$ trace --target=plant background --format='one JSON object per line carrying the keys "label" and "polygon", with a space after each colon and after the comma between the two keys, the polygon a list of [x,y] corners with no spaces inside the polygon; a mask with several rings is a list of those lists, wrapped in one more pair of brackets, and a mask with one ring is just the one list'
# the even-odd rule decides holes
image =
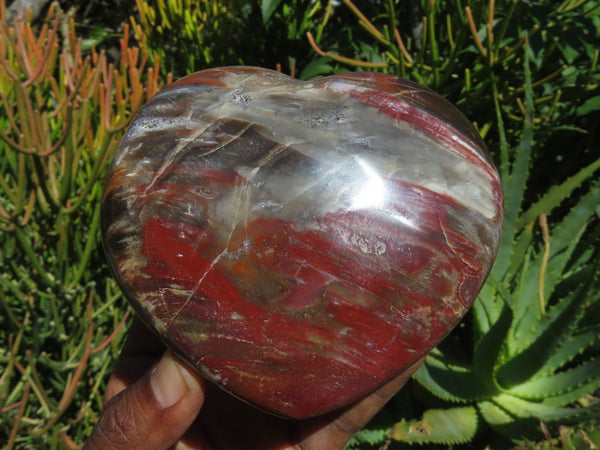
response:
{"label": "plant background", "polygon": [[[105,265],[98,228],[98,208],[106,165],[133,113],[155,92],[174,78],[208,67],[244,64],[276,69],[302,79],[346,71],[377,70],[409,78],[433,88],[458,106],[480,131],[500,169],[505,186],[507,219],[499,263],[473,311],[433,354],[424,370],[348,445],[357,448],[402,448],[416,442],[444,448],[590,448],[600,440],[596,425],[598,415],[600,310],[599,253],[600,70],[598,66],[600,35],[600,2],[596,0],[539,1],[531,0],[376,0],[365,2],[314,0],[240,0],[64,1],[45,5],[38,14],[9,20],[2,0],[3,21],[0,39],[0,439],[9,448],[77,448],[90,433],[101,406],[104,387],[130,321],[129,309]],[[527,351],[545,356],[528,365],[522,362]],[[472,379],[480,380],[484,388],[474,393]],[[514,317],[528,317],[527,328],[515,322]]]}

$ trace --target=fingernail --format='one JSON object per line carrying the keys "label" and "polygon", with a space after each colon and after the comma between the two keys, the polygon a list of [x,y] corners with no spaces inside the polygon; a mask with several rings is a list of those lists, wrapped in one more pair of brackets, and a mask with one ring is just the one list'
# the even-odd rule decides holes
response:
{"label": "fingernail", "polygon": [[151,374],[150,383],[155,397],[160,405],[164,409],[168,408],[181,400],[188,390],[186,382],[179,369],[177,364],[174,360],[170,351],[166,351],[162,358]]}

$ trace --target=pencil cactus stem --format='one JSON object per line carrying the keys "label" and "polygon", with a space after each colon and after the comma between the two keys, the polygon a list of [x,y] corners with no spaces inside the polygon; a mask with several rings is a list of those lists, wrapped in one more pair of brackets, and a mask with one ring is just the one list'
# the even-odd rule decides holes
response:
{"label": "pencil cactus stem", "polygon": [[394,29],[394,34],[399,48],[408,64],[413,64],[414,62],[413,58],[411,57],[406,48],[403,41],[398,29]]}
{"label": "pencil cactus stem", "polygon": [[45,424],[42,428],[31,430],[30,433],[35,436],[40,436],[48,432],[48,431],[62,416],[72,400],[84,369],[90,356],[91,344],[93,333],[92,307],[93,303],[93,290],[89,296],[88,306],[87,311],[88,327],[84,344],[83,353],[75,371],[73,374],[69,384],[64,392],[59,404],[57,405],[55,414]]}
{"label": "pencil cactus stem", "polygon": [[105,340],[92,349],[90,350],[90,354],[95,354],[101,351],[109,345],[111,344],[118,334],[121,331],[130,315],[131,311],[128,309],[113,331]]}
{"label": "pencil cactus stem", "polygon": [[342,0],[351,10],[355,14],[359,20],[359,23],[363,25],[367,31],[369,31],[372,35],[374,37],[381,42],[385,44],[390,43],[383,35],[364,15],[350,0]]}
{"label": "pencil cactus stem", "polygon": [[453,50],[456,46],[456,45],[454,41],[452,30],[452,24],[451,17],[448,13],[446,16],[446,24],[448,40],[450,46]]}
{"label": "pencil cactus stem", "polygon": [[314,40],[314,39],[311,32],[307,32],[306,35],[310,45],[317,54],[321,56],[329,56],[328,53],[320,49]]}
{"label": "pencil cactus stem", "polygon": [[14,424],[11,430],[8,441],[7,445],[7,449],[12,449],[18,436],[18,431],[28,403],[31,387],[31,383],[25,383],[25,386],[21,400],[19,403],[19,407],[18,412],[15,418]]}
{"label": "pencil cactus stem", "polygon": [[465,9],[467,15],[470,28],[472,34],[476,45],[482,56],[487,57],[487,52],[479,38],[476,25],[471,11],[471,9],[468,5]]}
{"label": "pencil cactus stem", "polygon": [[495,0],[489,0],[488,13],[488,22],[487,24],[488,36],[490,43],[490,47],[494,42],[494,37],[493,33],[494,25]]}
{"label": "pencil cactus stem", "polygon": [[31,192],[30,195],[29,201],[24,211],[23,217],[20,222],[19,225],[23,227],[24,226],[28,223],[34,210],[36,197],[35,196],[34,192]]}
{"label": "pencil cactus stem", "polygon": [[384,62],[370,62],[357,60],[349,58],[334,54],[330,52],[326,52],[320,49],[315,42],[313,37],[311,33],[307,31],[306,35],[309,43],[315,52],[321,56],[325,56],[330,58],[336,61],[352,65],[357,67],[376,68],[383,68],[388,66],[388,64]]}

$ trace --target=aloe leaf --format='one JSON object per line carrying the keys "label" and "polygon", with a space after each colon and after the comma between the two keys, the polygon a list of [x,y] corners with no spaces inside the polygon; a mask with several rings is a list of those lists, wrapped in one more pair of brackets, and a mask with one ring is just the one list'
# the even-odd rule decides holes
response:
{"label": "aloe leaf", "polygon": [[522,266],[524,258],[528,251],[533,240],[533,223],[528,223],[522,230],[516,239],[513,246],[512,251],[509,268],[505,277],[505,281],[510,281]]}
{"label": "aloe leaf", "polygon": [[327,63],[331,61],[330,58],[325,57],[321,57],[314,60],[307,64],[300,74],[299,78],[303,80],[308,80],[325,74],[329,74],[334,71],[334,67],[330,64]]}
{"label": "aloe leaf", "polygon": [[[550,237],[550,255],[544,276],[543,291],[546,305],[559,283],[563,282],[566,268],[576,247],[580,242],[588,222],[600,200],[600,187],[591,190],[574,206],[566,217],[554,228]],[[520,313],[510,334],[509,346],[513,352],[521,351],[550,325],[549,320],[541,320],[541,306],[539,302],[540,278],[540,272],[542,265],[543,252],[540,252],[531,263],[523,270],[523,274],[514,290],[514,309]]]}
{"label": "aloe leaf", "polygon": [[[497,279],[503,279],[510,264],[512,250],[514,238],[518,230],[517,226],[519,214],[521,209],[528,177],[529,177],[533,138],[533,123],[534,107],[531,74],[529,63],[529,46],[526,42],[524,54],[525,96],[525,116],[520,141],[510,174],[507,179],[503,180],[503,191],[505,204],[504,223],[502,237],[496,262],[492,271]],[[503,167],[502,172],[507,173]]]}
{"label": "aloe leaf", "polygon": [[344,449],[358,449],[362,448],[364,443],[368,444],[371,446],[378,446],[382,444],[387,440],[391,433],[391,428],[385,428],[383,429],[364,429],[357,432],[346,445]]}
{"label": "aloe leaf", "polygon": [[[591,359],[572,369],[554,374],[538,378],[532,380],[521,384],[510,389],[511,394],[521,398],[530,399],[548,399],[543,403],[562,406],[574,401],[591,392],[600,386],[600,359]],[[570,394],[567,401],[561,403],[553,401],[553,398],[566,393]]]}
{"label": "aloe leaf", "polygon": [[496,372],[497,379],[500,384],[508,389],[525,382],[537,375],[560,346],[562,342],[569,338],[573,332],[575,326],[583,311],[583,307],[589,300],[589,294],[588,290],[594,277],[591,273],[588,278],[590,281],[571,293],[561,301],[565,308],[552,320],[540,321],[540,326],[547,323],[544,332],[524,350],[499,368]]}
{"label": "aloe leaf", "polygon": [[[586,232],[585,241],[585,246],[580,246],[581,248],[579,252],[574,254],[572,260],[564,275],[564,278],[571,278],[583,267],[598,258],[598,253],[600,250],[600,226],[598,226],[591,232]],[[600,208],[600,203],[597,207]]]}
{"label": "aloe leaf", "polygon": [[544,421],[569,421],[588,420],[598,415],[598,411],[592,408],[569,408],[550,406],[542,403],[529,401],[506,394],[500,394],[494,398],[494,402],[514,416],[522,418],[535,417]]}
{"label": "aloe leaf", "polygon": [[[482,418],[493,428],[495,432],[512,440],[516,438],[522,439],[528,436],[535,436],[538,429],[539,420],[533,417],[519,418],[509,412],[492,401],[484,401],[477,404],[478,409]],[[495,448],[513,448],[506,444],[504,446],[492,447]]]}
{"label": "aloe leaf", "polygon": [[542,214],[550,214],[552,210],[558,206],[571,195],[574,190],[580,186],[587,180],[591,178],[594,173],[600,169],[600,160],[599,158],[569,178],[559,185],[555,185],[534,204],[528,208],[528,210],[521,215],[517,222],[518,229],[533,221]]}
{"label": "aloe leaf", "polygon": [[494,403],[490,401],[481,401],[477,405],[482,416],[487,423],[491,425],[503,425],[508,424],[514,421],[515,417]]}
{"label": "aloe leaf", "polygon": [[[545,273],[544,282],[544,298],[547,299],[551,297],[559,283],[569,278],[567,272],[567,265],[571,258],[576,247],[579,243],[587,227],[586,221],[582,223],[565,224],[572,225],[564,228],[558,229],[553,234],[550,244],[551,249],[549,258]],[[576,261],[570,268],[570,272],[579,271],[588,262],[584,261]],[[600,202],[600,189],[595,192]],[[560,233],[568,229],[570,230],[568,234]],[[570,242],[565,242],[570,234],[571,237]],[[580,267],[577,267],[576,263],[580,263]]]}
{"label": "aloe leaf", "polygon": [[470,441],[474,436],[477,429],[477,413],[475,407],[459,407],[443,410],[429,410],[424,412],[422,420],[418,421],[409,421],[403,420],[393,426],[392,433],[392,438],[398,441],[409,443],[416,443],[441,444],[448,445],[464,443]]}
{"label": "aloe leaf", "polygon": [[472,309],[474,321],[475,342],[479,342],[482,336],[484,336],[498,319],[502,311],[504,304],[500,298],[497,289],[497,281],[488,278],[487,282],[483,287]]}
{"label": "aloe leaf", "polygon": [[507,345],[511,355],[514,355],[525,350],[533,342],[549,327],[573,298],[572,296],[567,296],[560,301],[550,310],[543,316],[539,296],[539,278],[541,262],[537,260],[529,262],[527,257],[526,262],[513,296],[514,300],[513,308],[516,313],[515,320],[511,329],[507,336]]}
{"label": "aloe leaf", "polygon": [[597,342],[600,336],[600,325],[588,330],[579,332],[571,336],[561,343],[561,344],[538,373],[538,376],[547,376],[570,362],[578,356],[595,342]]}
{"label": "aloe leaf", "polygon": [[541,328],[535,328],[541,326],[540,320],[544,320],[542,314],[538,293],[539,289],[539,277],[541,265],[541,253],[535,256],[533,247],[529,247],[523,259],[523,264],[516,280],[516,284],[513,288],[512,307],[515,313],[515,319],[507,338],[507,343],[511,356],[521,351],[525,348],[534,340],[536,335],[541,333]]}
{"label": "aloe leaf", "polygon": [[[587,395],[594,395],[594,392],[600,388],[600,379],[596,379],[579,387],[571,391],[544,399],[542,403],[552,406],[560,407],[561,406],[571,405],[579,401],[582,401]],[[600,407],[599,405],[585,407],[592,410],[596,407]],[[581,410],[581,407],[577,408]]]}
{"label": "aloe leaf", "polygon": [[473,356],[473,370],[477,377],[486,385],[489,390],[496,390],[492,375],[501,355],[501,351],[504,345],[505,337],[510,327],[513,318],[511,309],[505,304],[499,318],[486,334],[483,337],[476,347]]}
{"label": "aloe leaf", "polygon": [[552,238],[554,242],[551,246],[551,251],[550,256],[554,257],[569,247],[573,239],[573,231],[583,228],[594,214],[596,209],[600,203],[600,185],[592,187],[571,210],[567,216],[553,229]]}
{"label": "aloe leaf", "polygon": [[261,8],[263,23],[267,23],[270,18],[280,4],[282,0],[262,0],[261,4]]}
{"label": "aloe leaf", "polygon": [[505,283],[498,281],[492,274],[488,277],[487,281],[475,302],[473,309],[475,321],[474,320],[475,344],[478,345],[481,339],[499,319],[504,309],[505,305],[509,306],[512,305],[512,294],[507,288]]}
{"label": "aloe leaf", "polygon": [[415,373],[414,378],[424,387],[433,394],[444,400],[452,402],[463,402],[487,398],[495,393],[495,390],[489,390],[478,380],[470,370],[449,365],[429,357],[419,370]]}

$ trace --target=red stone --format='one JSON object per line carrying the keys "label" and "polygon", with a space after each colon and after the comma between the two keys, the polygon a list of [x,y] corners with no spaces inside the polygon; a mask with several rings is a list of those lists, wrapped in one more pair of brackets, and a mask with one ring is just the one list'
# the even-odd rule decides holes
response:
{"label": "red stone", "polygon": [[142,319],[204,376],[232,394],[266,411],[292,418],[306,418],[334,410],[362,398],[396,376],[435,346],[458,322],[475,299],[494,260],[499,241],[502,218],[502,196],[498,176],[475,129],[453,106],[429,90],[393,76],[369,73],[336,75],[305,83],[265,69],[238,67],[203,71],[179,80],[155,96],[138,114],[119,147],[107,180],[103,206],[103,234],[109,260],[118,282]]}

